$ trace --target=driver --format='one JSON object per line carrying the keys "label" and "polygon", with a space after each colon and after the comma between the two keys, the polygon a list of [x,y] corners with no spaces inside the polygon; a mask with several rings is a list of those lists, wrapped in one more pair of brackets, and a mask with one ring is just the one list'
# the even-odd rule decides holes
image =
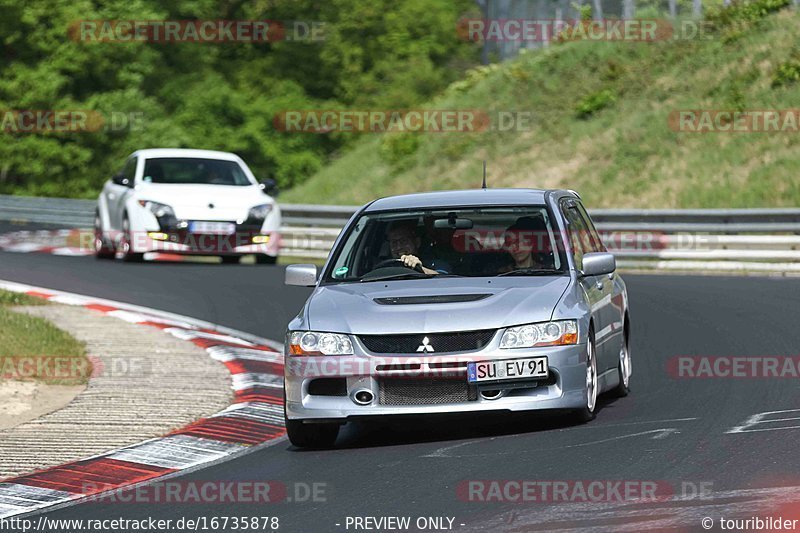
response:
{"label": "driver", "polygon": [[387,234],[390,250],[393,257],[402,261],[405,266],[412,269],[418,269],[427,274],[436,275],[442,272],[425,267],[418,256],[421,241],[415,230],[416,222],[408,220],[393,222],[389,227]]}

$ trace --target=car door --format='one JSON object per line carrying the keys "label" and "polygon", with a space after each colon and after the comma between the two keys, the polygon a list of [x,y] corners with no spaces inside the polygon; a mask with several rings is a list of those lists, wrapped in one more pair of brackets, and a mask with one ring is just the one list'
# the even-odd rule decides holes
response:
{"label": "car door", "polygon": [[[616,271],[604,276],[599,276],[603,281],[604,304],[601,309],[606,327],[610,328],[608,347],[610,354],[610,364],[616,365],[618,355],[623,343],[624,297],[622,293],[622,287]],[[582,204],[577,201],[577,208],[585,222],[588,229],[593,251],[603,252],[607,253],[607,249],[603,243],[595,226]]]}
{"label": "car door", "polygon": [[121,230],[123,214],[127,198],[132,194],[138,160],[136,157],[131,157],[126,162],[122,170],[117,174],[108,182],[104,191],[106,203],[108,207],[109,217],[108,223],[110,228],[117,231]]}
{"label": "car door", "polygon": [[[610,353],[608,349],[608,336],[610,327],[607,321],[609,316],[605,311],[604,307],[608,305],[610,289],[606,283],[608,276],[585,276],[579,277],[579,283],[586,296],[588,302],[591,307],[594,325],[595,343],[599,374],[609,367]],[[584,254],[597,251],[594,246],[589,228],[578,207],[579,201],[569,198],[561,201],[561,210],[567,225],[567,230],[570,241],[575,268],[582,271],[582,260]]]}

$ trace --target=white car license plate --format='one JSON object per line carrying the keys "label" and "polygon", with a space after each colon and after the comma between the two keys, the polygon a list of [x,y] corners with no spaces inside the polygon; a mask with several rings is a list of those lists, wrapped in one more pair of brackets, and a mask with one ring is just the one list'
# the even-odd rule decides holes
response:
{"label": "white car license plate", "polygon": [[235,233],[236,225],[233,223],[223,222],[194,221],[190,223],[188,228],[190,233],[220,235],[229,235]]}
{"label": "white car license plate", "polygon": [[514,380],[519,380],[537,378],[546,378],[548,375],[548,364],[547,357],[535,357],[531,358],[526,358],[492,361],[472,362],[468,363],[468,382],[473,383]]}

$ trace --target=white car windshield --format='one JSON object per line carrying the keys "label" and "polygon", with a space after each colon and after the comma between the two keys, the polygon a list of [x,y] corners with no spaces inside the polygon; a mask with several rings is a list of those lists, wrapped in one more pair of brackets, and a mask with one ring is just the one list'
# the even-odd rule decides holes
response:
{"label": "white car windshield", "polygon": [[168,184],[195,184],[241,186],[253,185],[237,162],[233,161],[199,158],[153,158],[146,160],[143,177],[143,181],[147,183]]}
{"label": "white car windshield", "polygon": [[351,227],[348,233],[337,249],[325,278],[326,282],[356,282],[443,276],[479,276],[560,274],[566,272],[566,261],[562,244],[553,228],[552,219],[545,206],[526,206],[522,207],[465,208],[377,213],[362,215]]}

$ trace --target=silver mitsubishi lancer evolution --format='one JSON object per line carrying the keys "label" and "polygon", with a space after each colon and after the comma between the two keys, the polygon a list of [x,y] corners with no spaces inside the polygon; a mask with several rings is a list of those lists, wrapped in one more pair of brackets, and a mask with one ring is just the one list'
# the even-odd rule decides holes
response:
{"label": "silver mitsubishi lancer evolution", "polygon": [[578,195],[571,190],[481,189],[404,195],[375,200],[355,213],[339,236],[320,276],[314,265],[292,265],[286,268],[286,284],[316,287],[299,314],[289,325],[285,345],[285,416],[289,440],[298,447],[325,447],[334,445],[341,424],[360,416],[474,412],[475,417],[489,412],[557,409],[571,412],[580,422],[594,419],[598,395],[607,391],[619,396],[628,395],[631,367],[627,289]]}

